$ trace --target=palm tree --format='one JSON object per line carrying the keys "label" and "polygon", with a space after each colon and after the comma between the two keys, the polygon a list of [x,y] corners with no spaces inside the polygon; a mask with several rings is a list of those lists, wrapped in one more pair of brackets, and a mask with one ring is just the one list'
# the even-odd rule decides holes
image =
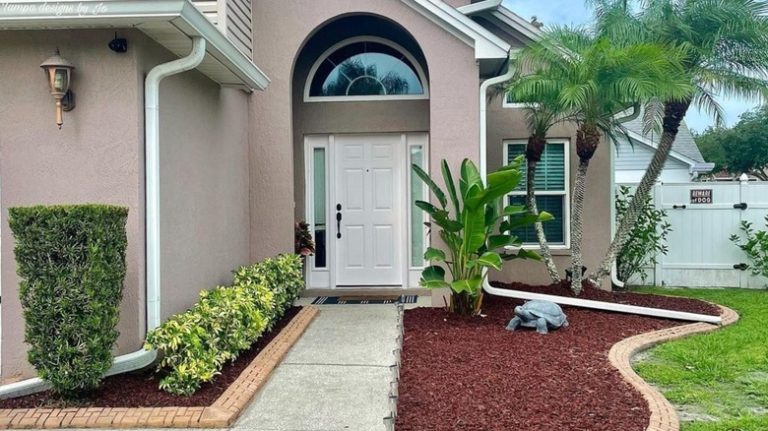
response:
{"label": "palm tree", "polygon": [[[658,148],[630,203],[626,214],[620,221],[613,240],[597,270],[589,278],[596,283],[609,274],[615,258],[624,245],[653,186],[657,181],[671,150],[681,123],[691,106],[695,106],[713,116],[718,124],[722,123],[722,110],[715,100],[715,96],[736,96],[749,99],[766,99],[768,92],[768,5],[765,1],[751,0],[656,0],[649,2],[639,16],[639,22],[647,41],[672,47],[683,52],[682,64],[684,77],[694,89],[692,96],[683,99],[661,98],[660,109],[663,113],[661,124],[662,132]],[[619,33],[627,27],[618,25]]]}
{"label": "palm tree", "polygon": [[[566,119],[577,124],[576,151],[580,160],[573,187],[571,211],[572,290],[579,295],[582,287],[582,237],[584,201],[586,190],[586,180],[589,164],[602,139],[607,138],[614,140],[617,131],[624,132],[622,123],[638,114],[641,105],[659,96],[672,100],[681,99],[690,94],[690,87],[679,79],[681,70],[678,52],[657,44],[636,42],[630,37],[615,39],[596,31],[565,27],[552,29],[540,41],[523,48],[520,55],[523,68],[531,73],[521,77],[516,85],[520,94],[533,96],[542,92],[558,94],[558,102],[567,113]],[[629,118],[621,113],[631,111]]]}
{"label": "palm tree", "polygon": [[[518,79],[526,73],[520,62],[513,63],[516,69],[515,77],[509,81],[505,89],[505,97],[510,97],[517,102],[526,103],[525,111],[527,125],[530,134],[526,146],[526,159],[527,163],[526,176],[526,205],[530,213],[535,215],[539,215],[535,194],[535,174],[537,165],[540,161],[547,142],[546,137],[550,128],[561,121],[564,112],[559,102],[557,93],[548,93],[541,91],[536,94],[526,94],[525,86],[518,91],[518,83],[525,82]],[[535,222],[534,227],[540,247],[540,254],[553,283],[560,283],[561,279],[557,268],[552,258],[552,254],[541,222]]]}

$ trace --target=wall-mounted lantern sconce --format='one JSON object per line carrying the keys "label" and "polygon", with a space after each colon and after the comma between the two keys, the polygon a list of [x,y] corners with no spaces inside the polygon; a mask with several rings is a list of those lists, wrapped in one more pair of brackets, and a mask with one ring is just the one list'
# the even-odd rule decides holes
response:
{"label": "wall-mounted lantern sconce", "polygon": [[57,48],[56,53],[43,62],[40,66],[45,72],[51,94],[54,98],[56,102],[56,123],[61,130],[63,122],[63,111],[71,111],[75,106],[74,95],[70,89],[71,77],[72,70],[75,69],[74,65],[67,60],[61,57]]}

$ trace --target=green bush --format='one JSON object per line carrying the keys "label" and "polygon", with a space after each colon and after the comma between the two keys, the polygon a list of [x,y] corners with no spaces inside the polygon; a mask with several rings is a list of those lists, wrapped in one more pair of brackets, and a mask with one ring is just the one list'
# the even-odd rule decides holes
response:
{"label": "green bush", "polygon": [[263,284],[275,295],[273,299],[275,306],[273,313],[276,318],[270,323],[274,323],[292,304],[299,295],[304,286],[302,271],[303,262],[300,256],[293,254],[284,254],[274,258],[268,258],[261,262],[248,266],[241,267],[234,272],[234,286],[250,286]]}
{"label": "green bush", "polygon": [[201,383],[213,380],[227,361],[235,359],[240,351],[247,349],[264,331],[267,321],[257,306],[249,289],[238,287],[218,287],[209,291],[201,291],[199,302],[191,309],[183,313],[176,315],[148,334],[145,349],[157,348],[163,352],[163,358],[157,367],[170,370],[160,381],[160,388],[168,392],[180,395],[191,395],[200,387]]}
{"label": "green bush", "polygon": [[[672,230],[671,224],[667,220],[667,213],[661,209],[656,209],[649,195],[646,200],[623,248],[617,258],[618,278],[627,284],[634,276],[639,276],[641,284],[646,284],[647,274],[644,268],[657,265],[659,254],[665,255],[669,252],[665,241]],[[615,202],[617,220],[621,220],[626,213],[632,197],[632,190],[626,186],[620,186]]]}
{"label": "green bush", "polygon": [[20,297],[25,323],[25,341],[29,344],[28,359],[42,379],[50,383],[56,393],[69,397],[76,396],[97,386],[112,363],[112,348],[118,336],[116,325],[119,319],[119,306],[122,299],[123,282],[126,272],[125,255],[127,240],[125,228],[128,210],[121,207],[94,205],[13,208],[9,209],[9,224],[16,240],[15,253],[20,279]]}
{"label": "green bush", "polygon": [[[745,253],[750,261],[750,269],[753,275],[762,277],[768,280],[768,230],[755,230],[752,223],[745,221],[741,221],[740,229],[744,237],[743,240],[740,235],[735,234],[731,235],[730,240]],[[765,218],[765,225],[768,229],[768,215]]]}
{"label": "green bush", "polygon": [[242,267],[235,272],[234,287],[218,287],[212,290],[201,292],[199,302],[184,313],[176,315],[148,334],[145,349],[158,349],[163,355],[157,369],[166,375],[160,381],[160,389],[179,395],[191,395],[205,382],[210,382],[218,375],[227,361],[232,361],[243,351],[249,349],[265,330],[271,329],[298,296],[303,286],[300,257],[295,255],[282,255],[250,266]]}

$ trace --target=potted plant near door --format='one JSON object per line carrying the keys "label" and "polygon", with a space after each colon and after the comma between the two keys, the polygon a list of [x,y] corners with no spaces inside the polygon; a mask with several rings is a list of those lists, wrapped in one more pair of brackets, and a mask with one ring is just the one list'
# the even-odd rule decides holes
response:
{"label": "potted plant near door", "polygon": [[309,229],[309,225],[303,221],[295,223],[295,253],[300,256],[305,260],[307,256],[313,255],[315,252],[315,244]]}

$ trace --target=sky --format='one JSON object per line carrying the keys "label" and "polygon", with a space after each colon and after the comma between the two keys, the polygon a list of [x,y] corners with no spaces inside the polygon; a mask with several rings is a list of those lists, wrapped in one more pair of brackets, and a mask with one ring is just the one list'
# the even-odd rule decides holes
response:
{"label": "sky", "polygon": [[[546,25],[579,25],[588,23],[591,19],[590,12],[584,4],[584,0],[504,0],[504,5],[525,19],[529,20],[534,16]],[[720,97],[716,99],[721,105],[726,114],[726,125],[730,126],[737,122],[740,114],[755,107],[757,103],[737,99]],[[686,122],[691,129],[698,132],[702,132],[708,127],[714,125],[714,120],[703,112],[700,112],[693,106],[686,115]]]}

